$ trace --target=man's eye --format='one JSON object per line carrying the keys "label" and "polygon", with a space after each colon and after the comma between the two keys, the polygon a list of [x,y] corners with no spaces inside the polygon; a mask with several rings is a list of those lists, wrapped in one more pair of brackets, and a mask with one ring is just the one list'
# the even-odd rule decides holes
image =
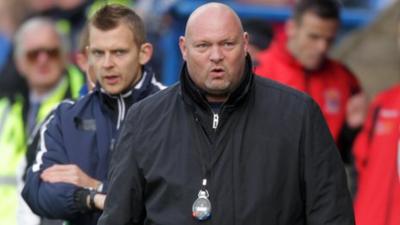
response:
{"label": "man's eye", "polygon": [[205,48],[209,46],[205,43],[200,43],[202,44],[198,44],[197,43],[196,48]]}
{"label": "man's eye", "polygon": [[224,47],[228,47],[229,48],[234,46],[236,44],[232,42],[225,42],[224,45]]}
{"label": "man's eye", "polygon": [[117,50],[113,52],[116,54],[114,55],[120,56],[125,54],[127,52],[124,50]]}
{"label": "man's eye", "polygon": [[103,54],[103,52],[98,50],[94,50],[93,52],[92,50],[92,55],[96,57],[102,56]]}

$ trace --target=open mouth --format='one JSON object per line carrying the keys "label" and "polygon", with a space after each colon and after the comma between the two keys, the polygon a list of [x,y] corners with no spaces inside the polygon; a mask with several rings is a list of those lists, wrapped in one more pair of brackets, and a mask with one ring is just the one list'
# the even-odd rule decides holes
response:
{"label": "open mouth", "polygon": [[224,69],[220,68],[215,68],[211,70],[211,74],[214,76],[219,77],[224,75],[225,71]]}
{"label": "open mouth", "polygon": [[120,77],[116,75],[108,75],[110,76],[105,76],[104,79],[106,82],[106,83],[111,84],[115,84],[119,82]]}

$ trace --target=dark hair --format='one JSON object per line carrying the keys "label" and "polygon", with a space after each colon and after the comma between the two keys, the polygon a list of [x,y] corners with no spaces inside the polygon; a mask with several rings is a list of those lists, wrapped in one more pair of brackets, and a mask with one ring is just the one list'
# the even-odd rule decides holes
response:
{"label": "dark hair", "polygon": [[262,50],[267,48],[273,39],[274,35],[274,32],[272,27],[267,21],[259,19],[251,19],[247,20],[243,20],[243,27],[246,32],[248,32],[249,36],[249,40],[250,44],[251,44]]}
{"label": "dark hair", "polygon": [[106,31],[113,29],[120,25],[122,23],[128,26],[132,33],[135,41],[138,46],[146,42],[146,34],[143,22],[141,18],[131,9],[125,6],[118,4],[107,4],[98,10],[89,20],[89,24],[101,30]]}
{"label": "dark hair", "polygon": [[294,8],[293,19],[294,17],[295,21],[300,22],[302,18],[302,16],[306,13],[311,12],[324,19],[335,19],[339,20],[340,18],[340,10],[341,4],[337,1],[339,0],[298,0],[295,5]]}

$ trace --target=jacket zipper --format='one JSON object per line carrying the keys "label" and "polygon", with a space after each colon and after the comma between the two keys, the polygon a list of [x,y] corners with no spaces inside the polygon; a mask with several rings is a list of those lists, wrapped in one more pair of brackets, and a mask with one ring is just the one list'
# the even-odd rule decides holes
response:
{"label": "jacket zipper", "polygon": [[213,129],[215,129],[216,130],[218,126],[219,122],[219,115],[215,113],[213,115],[213,124],[212,125]]}
{"label": "jacket zipper", "polygon": [[116,129],[119,130],[120,127],[123,120],[124,120],[125,114],[125,104],[122,96],[121,94],[117,100],[118,104],[118,120]]}

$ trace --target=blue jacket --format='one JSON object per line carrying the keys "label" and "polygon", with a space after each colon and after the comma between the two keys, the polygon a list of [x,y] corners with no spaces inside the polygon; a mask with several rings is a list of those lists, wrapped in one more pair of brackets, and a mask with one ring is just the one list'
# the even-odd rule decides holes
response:
{"label": "blue jacket", "polygon": [[97,88],[90,94],[82,98],[75,103],[66,101],[61,104],[42,126],[35,164],[29,169],[26,180],[26,184],[22,192],[22,196],[34,212],[42,217],[68,220],[70,224],[79,225],[87,225],[96,224],[101,212],[81,213],[74,200],[74,193],[79,187],[64,183],[53,183],[43,182],[40,177],[43,170],[55,164],[75,164],[91,177],[102,181],[106,191],[109,159],[113,148],[113,144],[129,106],[158,91],[163,87],[149,70],[145,70],[141,79],[135,87],[121,94],[112,96],[105,93],[101,88]]}

